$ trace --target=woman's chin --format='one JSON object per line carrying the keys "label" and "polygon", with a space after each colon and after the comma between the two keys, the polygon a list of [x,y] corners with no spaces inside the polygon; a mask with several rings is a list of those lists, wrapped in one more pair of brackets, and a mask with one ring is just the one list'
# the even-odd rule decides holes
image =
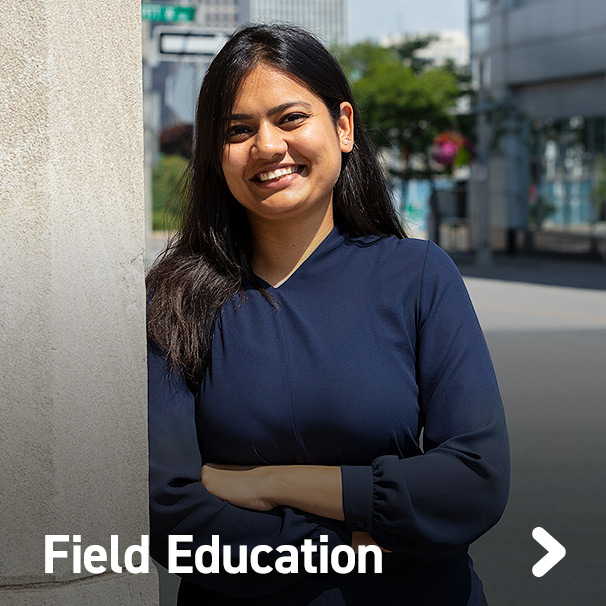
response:
{"label": "woman's chin", "polygon": [[276,194],[268,197],[256,203],[252,203],[246,206],[249,215],[269,218],[290,217],[298,216],[310,211],[315,207],[320,208],[322,205],[304,198]]}

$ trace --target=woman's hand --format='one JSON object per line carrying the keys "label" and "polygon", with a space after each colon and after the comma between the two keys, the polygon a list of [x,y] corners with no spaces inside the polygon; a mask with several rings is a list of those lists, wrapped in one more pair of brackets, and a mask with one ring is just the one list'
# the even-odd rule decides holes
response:
{"label": "woman's hand", "polygon": [[271,497],[269,486],[271,479],[270,467],[257,467],[228,465],[206,464],[202,467],[201,476],[201,482],[209,492],[218,498],[240,507],[262,511],[268,511],[274,508],[277,504]]}
{"label": "woman's hand", "polygon": [[[337,512],[322,510],[332,505],[326,503],[320,504],[328,494],[321,490],[327,482],[334,483],[336,476],[336,469],[307,466],[248,466],[205,464],[201,472],[201,482],[211,494],[236,506],[261,511],[268,511],[279,505],[289,505],[314,513],[342,520],[342,506],[339,501],[331,506]],[[357,552],[361,545],[378,545],[368,532],[353,531],[351,547]],[[390,551],[379,546],[384,553],[391,553]],[[337,497],[333,496],[333,501],[338,501]]]}
{"label": "woman's hand", "polygon": [[391,551],[381,547],[377,545],[377,544],[372,537],[368,532],[352,531],[352,547],[357,554],[360,546],[367,545],[371,545],[378,546],[383,552],[387,553],[391,553]]}

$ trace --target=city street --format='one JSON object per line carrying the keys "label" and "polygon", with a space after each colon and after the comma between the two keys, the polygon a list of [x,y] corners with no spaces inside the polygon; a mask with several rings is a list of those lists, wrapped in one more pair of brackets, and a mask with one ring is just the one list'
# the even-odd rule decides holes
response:
{"label": "city street", "polygon": [[[510,501],[504,517],[497,527],[472,546],[471,552],[477,569],[484,581],[487,598],[491,606],[531,606],[598,605],[606,594],[604,545],[606,541],[606,499],[604,433],[606,426],[606,411],[604,393],[604,363],[606,359],[606,269],[604,265],[533,259],[499,259],[491,273],[500,279],[464,277],[485,333],[499,381],[508,421],[511,444],[512,474]],[[532,539],[531,533],[536,526],[543,527],[565,546],[568,555],[541,579],[531,574],[532,567],[546,552]],[[463,275],[478,272],[460,262]],[[584,287],[556,286],[557,283]]]}

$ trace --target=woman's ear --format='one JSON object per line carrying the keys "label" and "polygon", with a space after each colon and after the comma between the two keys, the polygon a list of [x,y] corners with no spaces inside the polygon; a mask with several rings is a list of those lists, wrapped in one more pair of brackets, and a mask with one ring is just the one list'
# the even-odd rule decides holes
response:
{"label": "woman's ear", "polygon": [[353,106],[348,102],[342,102],[340,105],[340,115],[337,124],[337,131],[340,141],[340,148],[343,153],[348,153],[352,151],[354,144],[353,136],[354,130]]}

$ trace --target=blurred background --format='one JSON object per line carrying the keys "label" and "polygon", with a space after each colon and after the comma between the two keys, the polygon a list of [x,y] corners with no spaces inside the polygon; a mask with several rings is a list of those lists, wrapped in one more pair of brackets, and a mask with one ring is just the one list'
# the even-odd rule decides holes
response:
{"label": "blurred background", "polygon": [[[512,450],[511,499],[502,522],[470,548],[491,606],[601,604],[605,593],[606,494],[604,440],[606,413],[603,378],[606,360],[606,2],[602,0],[344,0],[182,0],[178,2],[142,2],[148,263],[161,251],[167,236],[178,224],[178,200],[171,194],[190,156],[197,91],[209,61],[235,27],[247,22],[290,21],[313,30],[338,57],[351,81],[364,121],[379,149],[398,208],[412,236],[433,239],[449,252],[462,272],[484,330],[499,379],[509,425]],[[542,526],[566,547],[568,556],[543,578],[534,578],[530,569],[546,552],[530,537],[534,526]],[[176,580],[163,576],[163,605],[173,604]]]}

